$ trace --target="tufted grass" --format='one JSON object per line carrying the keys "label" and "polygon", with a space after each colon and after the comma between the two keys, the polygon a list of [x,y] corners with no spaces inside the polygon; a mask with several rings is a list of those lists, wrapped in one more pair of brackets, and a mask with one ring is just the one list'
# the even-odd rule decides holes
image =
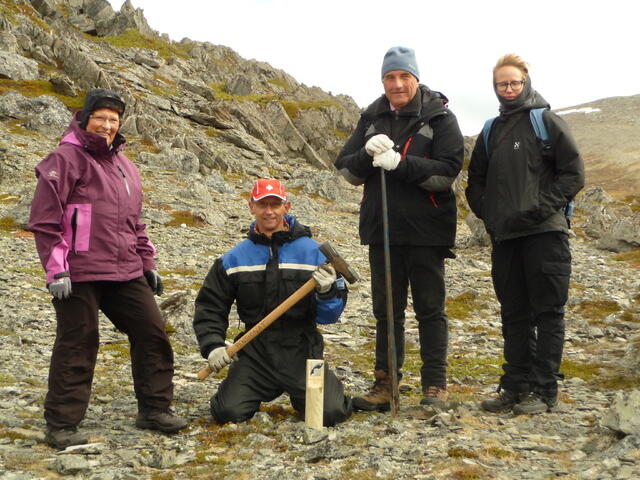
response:
{"label": "tufted grass", "polygon": [[461,320],[467,319],[479,305],[478,299],[478,295],[470,290],[468,290],[455,297],[448,297],[446,300],[446,312],[449,317]]}
{"label": "tufted grass", "polygon": [[621,307],[615,302],[610,300],[594,298],[584,300],[575,306],[575,311],[592,325],[604,325],[604,319],[609,315],[617,313],[621,311]]}
{"label": "tufted grass", "polygon": [[181,47],[170,42],[158,38],[154,38],[146,36],[139,31],[134,29],[127,29],[123,34],[116,36],[108,36],[97,38],[88,35],[84,35],[89,39],[96,41],[105,42],[117,48],[139,48],[157,51],[158,55],[166,60],[173,56],[187,59],[189,56],[188,52]]}
{"label": "tufted grass", "polygon": [[56,97],[68,108],[73,111],[82,108],[85,96],[83,91],[78,97],[72,97],[60,94],[55,91],[52,84],[48,81],[42,80],[22,80],[18,81],[4,78],[0,78],[0,96],[11,90],[16,90],[26,97],[33,98],[45,95]]}
{"label": "tufted grass", "polygon": [[0,16],[5,17],[12,25],[19,25],[25,22],[20,16],[25,16],[43,30],[47,32],[52,32],[51,27],[44,21],[40,17],[32,6],[25,4],[21,4],[13,0],[0,0]]}
{"label": "tufted grass", "polygon": [[175,226],[179,227],[184,224],[188,227],[204,227],[206,224],[202,218],[196,215],[189,211],[184,210],[182,211],[174,211],[170,214],[174,218],[163,225],[167,226]]}
{"label": "tufted grass", "polygon": [[636,249],[617,254],[612,257],[613,260],[621,262],[626,262],[630,264],[636,268],[640,268],[640,249]]}
{"label": "tufted grass", "polygon": [[16,222],[14,218],[10,217],[3,217],[1,218],[0,219],[0,232],[14,232],[21,229],[20,228],[19,226]]}
{"label": "tufted grass", "polygon": [[289,84],[285,79],[281,78],[273,78],[268,80],[268,84],[269,83],[287,90],[291,89]]}
{"label": "tufted grass", "polygon": [[3,193],[1,194],[0,195],[0,204],[10,205],[14,205],[18,203],[20,199],[21,198],[17,195]]}
{"label": "tufted grass", "polygon": [[221,100],[231,101],[232,100],[243,102],[247,101],[256,103],[263,107],[273,100],[277,101],[282,105],[288,116],[292,119],[297,118],[302,110],[320,110],[323,108],[333,107],[342,108],[338,102],[326,100],[312,101],[303,101],[283,100],[273,94],[263,94],[239,95],[235,95],[229,92],[226,84],[220,83],[209,83],[208,86],[213,89],[216,97]]}

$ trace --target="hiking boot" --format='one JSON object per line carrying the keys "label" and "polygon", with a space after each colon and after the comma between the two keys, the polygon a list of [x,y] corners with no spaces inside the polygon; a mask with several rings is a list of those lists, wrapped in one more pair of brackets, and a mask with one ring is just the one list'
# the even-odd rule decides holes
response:
{"label": "hiking boot", "polygon": [[55,428],[51,427],[47,427],[45,438],[45,442],[50,446],[57,449],[62,450],[74,445],[80,445],[88,443],[88,436],[80,433],[77,431],[77,427],[73,427]]}
{"label": "hiking boot", "polygon": [[444,405],[448,397],[448,393],[446,387],[436,386],[429,386],[423,389],[423,397],[420,401],[420,405]]}
{"label": "hiking boot", "polygon": [[502,389],[498,397],[482,401],[480,405],[483,410],[494,413],[508,412],[513,409],[516,404],[525,398],[529,394]]}
{"label": "hiking boot", "polygon": [[168,410],[151,409],[147,411],[139,411],[135,423],[136,427],[142,429],[157,430],[166,433],[174,433],[186,427],[188,423],[185,419],[174,415]]}
{"label": "hiking boot", "polygon": [[531,414],[544,413],[550,410],[557,405],[557,394],[547,395],[543,395],[533,392],[529,394],[513,407],[513,413],[517,415],[526,414]]}
{"label": "hiking boot", "polygon": [[375,381],[370,391],[363,397],[352,397],[352,403],[354,410],[369,411],[380,411],[382,412],[390,410],[391,392],[391,385],[390,378],[386,372],[381,370],[376,370],[374,373]]}

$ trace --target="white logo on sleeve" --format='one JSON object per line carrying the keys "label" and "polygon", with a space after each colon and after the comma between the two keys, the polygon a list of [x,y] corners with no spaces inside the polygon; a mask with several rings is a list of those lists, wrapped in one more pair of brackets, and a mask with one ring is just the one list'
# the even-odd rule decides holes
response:
{"label": "white logo on sleeve", "polygon": [[58,172],[55,170],[50,170],[47,174],[48,177],[53,178],[58,178]]}
{"label": "white logo on sleeve", "polygon": [[519,141],[515,141],[517,142],[514,142],[513,150],[519,150],[520,146],[520,142]]}

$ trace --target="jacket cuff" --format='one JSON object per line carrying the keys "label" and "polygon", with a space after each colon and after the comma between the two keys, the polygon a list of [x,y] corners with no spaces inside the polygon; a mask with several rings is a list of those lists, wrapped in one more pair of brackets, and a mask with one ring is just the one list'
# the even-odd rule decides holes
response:
{"label": "jacket cuff", "polygon": [[315,294],[317,299],[320,300],[327,300],[333,298],[337,295],[338,290],[335,281],[327,292],[320,293],[316,291]]}

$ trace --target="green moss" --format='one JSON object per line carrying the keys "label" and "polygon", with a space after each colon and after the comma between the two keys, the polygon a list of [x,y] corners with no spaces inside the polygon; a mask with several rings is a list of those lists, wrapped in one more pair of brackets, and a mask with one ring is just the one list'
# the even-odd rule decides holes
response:
{"label": "green moss", "polygon": [[0,218],[0,231],[9,232],[13,232],[20,229],[19,225],[16,222],[14,218],[8,217],[4,217]]}
{"label": "green moss", "polygon": [[52,30],[50,26],[40,18],[39,14],[29,5],[20,4],[14,1],[0,0],[0,16],[6,17],[9,22],[14,25],[19,25],[25,22],[20,17],[22,15],[26,17],[32,22],[38,25],[38,27],[47,32],[51,32]]}
{"label": "green moss", "polygon": [[451,472],[451,480],[482,480],[490,478],[488,475],[487,471],[478,466],[473,465],[462,467]]}
{"label": "green moss", "polygon": [[48,81],[40,80],[22,80],[18,81],[9,79],[0,78],[0,96],[11,90],[15,90],[19,92],[23,95],[31,98],[38,97],[42,95],[47,95],[56,97],[66,106],[72,110],[82,109],[84,99],[84,94],[77,97],[72,97],[60,94],[55,91],[52,84]]}
{"label": "green moss", "polygon": [[579,378],[586,381],[589,381],[595,378],[600,374],[601,364],[595,363],[588,363],[576,362],[566,359],[561,362],[560,372],[564,374],[567,379],[572,377]]}
{"label": "green moss", "polygon": [[640,388],[640,375],[624,372],[619,372],[614,374],[610,374],[597,378],[594,383],[600,388],[606,390],[631,390]]}
{"label": "green moss", "polygon": [[323,101],[305,102],[282,100],[280,102],[290,118],[292,119],[297,117],[301,110],[321,110],[322,108],[326,108],[334,106],[336,107],[340,107],[339,103],[332,101]]}
{"label": "green moss", "polygon": [[467,382],[472,379],[481,384],[494,383],[503,372],[501,366],[504,362],[502,356],[476,356],[465,354],[459,354],[451,353],[448,359],[448,376],[455,377],[461,379],[466,379]]}
{"label": "green moss", "polygon": [[223,100],[248,101],[264,106],[270,102],[275,100],[280,102],[290,118],[296,118],[299,114],[301,110],[318,110],[329,107],[336,107],[341,108],[341,105],[337,102],[325,100],[321,101],[308,101],[304,102],[300,101],[284,100],[279,99],[275,94],[254,94],[241,96],[229,93],[226,85],[221,83],[211,83],[207,85],[213,89],[216,98]]}
{"label": "green moss", "polygon": [[503,449],[499,447],[492,446],[484,449],[483,452],[484,455],[496,458],[503,459],[516,456],[514,453]]}
{"label": "green moss", "polygon": [[165,223],[166,226],[180,226],[184,224],[188,227],[202,227],[206,225],[206,224],[202,218],[194,214],[189,211],[175,211],[170,214],[174,218],[170,221]]}
{"label": "green moss", "polygon": [[210,137],[215,137],[219,135],[223,131],[214,127],[207,127],[204,131],[205,134]]}
{"label": "green moss", "polygon": [[477,307],[477,294],[471,291],[466,291],[455,297],[450,297],[446,299],[446,311],[448,316],[456,319],[463,320],[469,317]]}
{"label": "green moss", "polygon": [[14,385],[16,382],[16,378],[9,374],[0,374],[0,386]]}
{"label": "green moss", "polygon": [[[6,130],[11,133],[15,135],[26,136],[26,137],[37,138],[39,135],[39,133],[35,131],[26,129],[23,125],[23,119],[11,119],[6,122],[7,124]],[[28,144],[20,142],[16,142],[15,146],[24,147],[28,146]]]}
{"label": "green moss", "polygon": [[277,86],[287,90],[291,89],[289,84],[285,79],[279,78],[275,78],[267,80],[269,83]]}
{"label": "green moss", "polygon": [[169,270],[159,270],[158,272],[161,276],[168,275],[179,275],[183,276],[194,275],[197,273],[195,270],[187,268],[175,268],[177,269]]}
{"label": "green moss", "polygon": [[180,92],[177,87],[173,86],[169,86],[154,84],[152,85],[147,85],[146,88],[150,91],[157,96],[163,97],[170,96],[178,96]]}
{"label": "green moss", "polygon": [[209,83],[208,85],[214,92],[215,98],[223,100],[230,100],[236,98],[238,98],[228,92],[227,84],[222,83]]}
{"label": "green moss", "polygon": [[[165,41],[159,38],[154,38],[143,35],[140,31],[133,29],[128,29],[123,34],[116,36],[107,36],[99,38],[98,41],[106,42],[117,48],[139,48],[153,50],[157,52],[160,57],[167,59],[173,56],[184,58],[189,58],[188,53],[182,48],[170,42]],[[89,38],[95,40],[92,36],[86,36]]]}
{"label": "green moss", "polygon": [[447,455],[452,458],[478,458],[478,454],[476,452],[460,447],[451,448],[447,451]]}
{"label": "green moss", "polygon": [[338,129],[331,129],[330,132],[335,136],[341,140],[345,140],[350,137],[351,133]]}
{"label": "green moss", "polygon": [[581,302],[575,307],[577,312],[583,317],[593,324],[600,324],[603,322],[604,318],[621,310],[620,306],[616,302],[605,299],[596,299],[588,299]]}
{"label": "green moss", "polygon": [[0,204],[4,204],[13,205],[18,203],[20,198],[19,196],[10,194],[6,194],[2,193],[4,194],[0,194]]}
{"label": "green moss", "polygon": [[612,257],[615,261],[627,262],[636,268],[640,268],[640,249],[636,249],[617,254]]}
{"label": "green moss", "polygon": [[108,343],[102,346],[101,349],[104,352],[110,352],[114,357],[119,358],[123,358],[130,359],[130,348],[129,343],[125,341],[118,342]]}

